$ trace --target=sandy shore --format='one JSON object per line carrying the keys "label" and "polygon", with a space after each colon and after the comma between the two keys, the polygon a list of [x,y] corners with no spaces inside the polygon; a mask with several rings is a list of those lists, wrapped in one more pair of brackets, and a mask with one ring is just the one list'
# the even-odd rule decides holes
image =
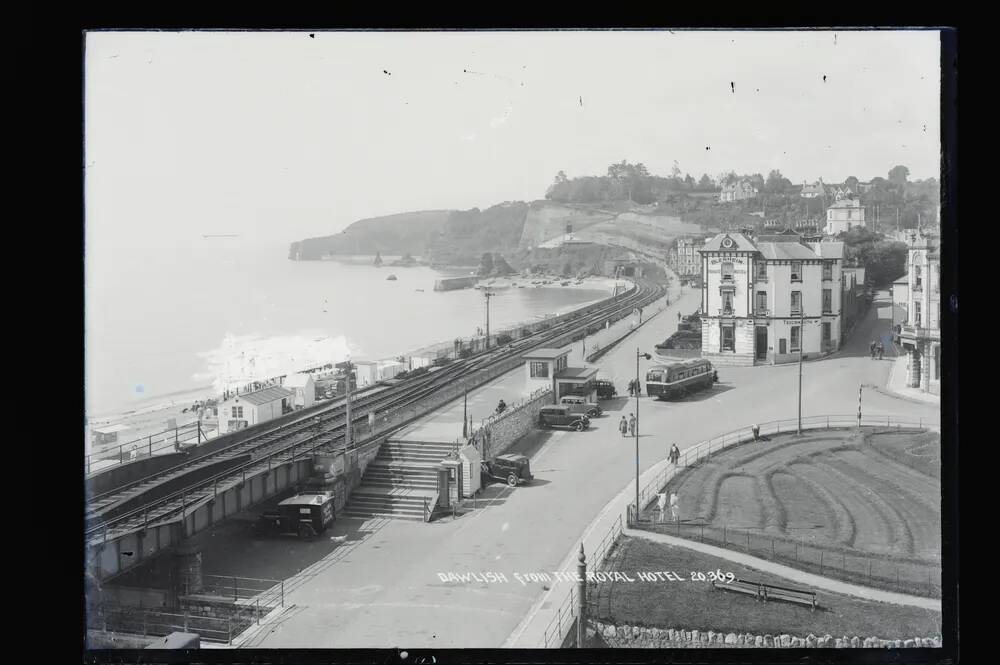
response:
{"label": "sandy shore", "polygon": [[[88,418],[86,437],[90,441],[90,428],[111,425],[123,424],[131,428],[119,435],[119,443],[126,443],[167,430],[167,420],[174,419],[180,424],[197,417],[190,409],[195,402],[211,399],[221,400],[222,396],[215,393],[212,387],[205,386],[165,396],[161,399],[151,398],[148,402],[138,404],[135,409],[110,414],[106,413]],[[541,282],[548,281],[544,288],[588,289],[606,291],[610,296],[617,281],[606,277],[589,277],[582,280],[570,279],[552,275],[534,275],[528,276],[516,275],[511,277],[487,279],[479,283],[490,288],[533,288],[542,286]],[[564,313],[573,309],[586,306],[587,302],[558,309],[553,315]],[[406,353],[396,354],[391,357],[419,355],[421,351],[411,350]],[[447,341],[441,344],[449,347],[454,341]],[[563,281],[570,282],[564,287],[560,286]],[[523,321],[511,326],[533,322]],[[438,348],[434,346],[425,348]]]}

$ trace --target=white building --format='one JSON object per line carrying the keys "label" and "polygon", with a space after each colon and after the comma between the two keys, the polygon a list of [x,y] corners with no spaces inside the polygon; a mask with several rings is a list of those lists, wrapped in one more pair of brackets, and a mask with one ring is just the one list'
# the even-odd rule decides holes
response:
{"label": "white building", "polygon": [[804,359],[837,351],[841,342],[843,242],[804,242],[798,233],[787,231],[779,234],[750,238],[741,233],[719,234],[702,247],[702,355],[716,363],[736,365],[773,364],[797,361],[801,350]]}
{"label": "white building", "polygon": [[851,195],[846,194],[839,191],[836,200],[827,210],[827,220],[825,228],[825,235],[835,236],[842,232],[847,232],[853,227],[866,225],[865,218],[865,210],[862,206],[860,200]]}
{"label": "white building", "polygon": [[379,365],[377,361],[370,361],[360,360],[353,362],[356,374],[356,384],[358,388],[374,385],[380,381]]}
{"label": "white building", "polygon": [[279,417],[292,409],[293,392],[282,387],[270,386],[260,390],[231,397],[221,403],[219,411],[219,424],[220,434],[224,434],[249,427]]}
{"label": "white building", "polygon": [[283,387],[289,390],[293,393],[292,404],[295,409],[299,409],[308,408],[314,404],[315,400],[315,382],[312,376],[308,374],[299,373],[287,377],[284,382]]}
{"label": "white building", "polygon": [[908,355],[907,386],[940,396],[941,363],[940,330],[940,238],[938,230],[911,230],[908,245],[907,279],[908,283],[906,320],[901,326],[899,336],[901,345]]}

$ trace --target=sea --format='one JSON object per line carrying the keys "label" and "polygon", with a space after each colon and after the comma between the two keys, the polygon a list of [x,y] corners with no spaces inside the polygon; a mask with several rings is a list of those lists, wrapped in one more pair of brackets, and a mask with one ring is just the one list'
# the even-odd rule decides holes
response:
{"label": "sea", "polygon": [[[486,325],[486,305],[482,292],[474,289],[434,292],[435,279],[468,274],[471,269],[437,270],[425,266],[399,267],[388,265],[394,257],[384,257],[386,265],[374,267],[371,257],[343,257],[337,260],[297,261],[288,259],[288,244],[251,242],[239,237],[204,238],[178,250],[152,246],[88,253],[86,260],[85,325],[85,390],[87,419],[102,418],[172,402],[222,394],[223,390],[348,358],[375,360],[393,358],[430,345],[473,336]],[[499,289],[490,301],[490,330],[560,313],[607,296],[609,292],[596,288],[563,288],[558,283],[550,287]]]}

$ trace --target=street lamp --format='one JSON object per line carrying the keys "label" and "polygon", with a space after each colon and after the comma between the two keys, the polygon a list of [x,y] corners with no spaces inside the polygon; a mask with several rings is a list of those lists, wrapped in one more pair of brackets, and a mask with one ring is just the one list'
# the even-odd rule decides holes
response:
{"label": "street lamp", "polygon": [[636,505],[635,520],[638,525],[640,510],[639,487],[639,477],[640,473],[639,466],[639,398],[640,394],[639,363],[640,358],[651,359],[651,355],[647,353],[642,353],[637,346],[636,357],[636,388],[635,392],[636,404],[635,447],[636,477],[636,498],[635,507]]}

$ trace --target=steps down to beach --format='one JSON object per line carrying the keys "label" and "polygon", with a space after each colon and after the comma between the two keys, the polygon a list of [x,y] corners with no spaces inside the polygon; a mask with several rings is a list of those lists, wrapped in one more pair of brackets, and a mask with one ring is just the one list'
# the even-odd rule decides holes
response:
{"label": "steps down to beach", "polygon": [[360,486],[352,492],[343,514],[344,517],[366,519],[374,517],[423,521],[425,501],[430,501],[437,492],[437,469],[442,461],[454,450],[454,444],[433,442],[390,440],[382,445],[377,456],[367,467]]}

